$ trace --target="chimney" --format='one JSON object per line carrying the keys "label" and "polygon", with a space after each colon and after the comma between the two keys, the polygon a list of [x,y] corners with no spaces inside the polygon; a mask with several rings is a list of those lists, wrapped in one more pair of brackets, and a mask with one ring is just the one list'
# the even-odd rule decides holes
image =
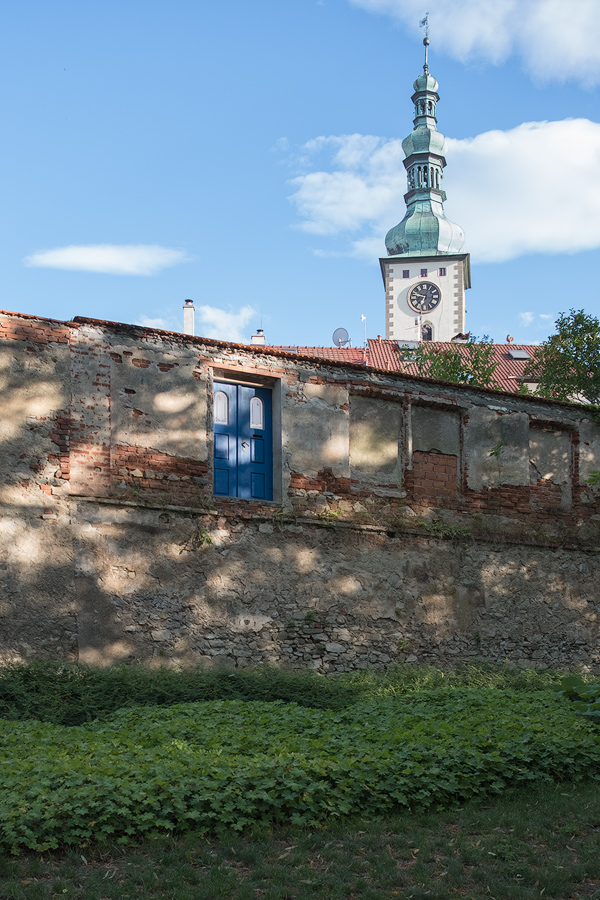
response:
{"label": "chimney", "polygon": [[251,337],[251,344],[256,345],[266,345],[266,338],[263,329],[257,329],[255,333]]}
{"label": "chimney", "polygon": [[195,311],[193,300],[189,299],[186,299],[183,308],[183,333],[189,335],[194,335],[195,333],[194,321]]}

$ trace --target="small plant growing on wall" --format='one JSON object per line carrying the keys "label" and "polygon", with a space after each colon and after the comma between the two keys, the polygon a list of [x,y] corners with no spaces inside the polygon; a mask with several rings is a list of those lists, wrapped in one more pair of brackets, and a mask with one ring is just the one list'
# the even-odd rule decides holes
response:
{"label": "small plant growing on wall", "polygon": [[198,526],[190,538],[180,544],[180,555],[184,552],[189,552],[198,551],[212,544],[212,539],[208,530],[200,526]]}
{"label": "small plant growing on wall", "polygon": [[501,469],[500,458],[505,446],[503,441],[499,441],[497,444],[488,451],[488,457],[492,457],[496,459],[498,467],[498,471],[497,484],[500,484],[501,476]]}
{"label": "small plant growing on wall", "polygon": [[600,470],[590,470],[588,476],[587,482],[591,485],[600,485]]}
{"label": "small plant growing on wall", "polygon": [[471,538],[471,530],[466,526],[457,526],[443,522],[437,518],[430,522],[426,521],[421,521],[418,523],[425,531],[429,535],[442,540],[457,540]]}
{"label": "small plant growing on wall", "polygon": [[316,517],[320,519],[333,520],[337,519],[340,515],[340,509],[334,510],[330,509],[326,509],[316,514]]}

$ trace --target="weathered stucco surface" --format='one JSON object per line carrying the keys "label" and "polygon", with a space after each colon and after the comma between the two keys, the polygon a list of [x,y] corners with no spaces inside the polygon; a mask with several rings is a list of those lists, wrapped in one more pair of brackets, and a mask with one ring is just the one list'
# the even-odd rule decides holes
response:
{"label": "weathered stucco surface", "polygon": [[443,454],[459,456],[460,452],[460,424],[458,412],[441,410],[435,410],[425,406],[413,406],[412,413],[412,442],[413,450],[420,451],[436,451]]}
{"label": "weathered stucco surface", "polygon": [[525,413],[511,412],[507,409],[487,408],[478,407],[469,411],[468,423],[465,428],[465,453],[468,460],[468,487],[478,491],[483,487],[506,484],[513,485],[523,485],[529,482],[529,418]]}
{"label": "weathered stucco surface", "polygon": [[335,476],[349,477],[349,434],[348,391],[345,385],[315,384],[299,382],[296,391],[288,394],[288,402],[284,408],[283,419],[284,446],[290,456],[294,470],[309,476],[316,476],[323,468],[330,468]]}
{"label": "weathered stucco surface", "polygon": [[130,444],[148,447],[175,456],[205,460],[208,454],[207,436],[207,383],[193,376],[197,361],[175,346],[165,351],[147,346],[140,352],[135,341],[114,341],[111,347],[111,378],[112,440],[114,444]]}
{"label": "weathered stucco surface", "polygon": [[352,396],[350,414],[349,454],[353,477],[368,483],[380,484],[397,483],[401,480],[399,449],[401,445],[401,408],[399,404],[393,404],[381,399]]}

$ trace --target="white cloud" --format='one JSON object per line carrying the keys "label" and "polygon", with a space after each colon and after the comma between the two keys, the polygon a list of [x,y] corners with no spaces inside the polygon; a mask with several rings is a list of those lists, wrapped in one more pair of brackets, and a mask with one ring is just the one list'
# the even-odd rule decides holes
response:
{"label": "white cloud", "polygon": [[277,139],[271,148],[270,147],[271,152],[286,152],[289,148],[289,141],[287,137],[284,136]]}
{"label": "white cloud", "polygon": [[553,320],[554,318],[554,316],[550,314],[541,314],[540,312],[539,317],[540,319],[545,320]]}
{"label": "white cloud", "polygon": [[[448,191],[447,215],[466,231],[467,248],[478,262],[504,261],[530,253],[572,253],[600,246],[600,124],[584,119],[568,119],[563,121],[526,123],[507,131],[489,131],[467,140],[449,139],[444,187]],[[342,135],[316,138],[303,148],[307,161],[326,154],[325,166],[319,157],[320,168],[294,179],[292,199],[302,218],[301,229],[322,236],[348,235],[348,252],[372,260],[386,253],[383,242],[386,231],[404,217],[406,181],[402,160],[401,142],[367,135]]]}
{"label": "white cloud", "polygon": [[[216,339],[242,343],[249,343],[249,336],[247,327],[250,320],[258,313],[252,306],[244,306],[236,312],[230,310],[228,311],[215,307],[205,305],[196,308],[202,324],[202,336]],[[196,328],[197,334],[200,329]]]}
{"label": "white cloud", "polygon": [[134,323],[143,327],[152,328],[170,331],[181,331],[183,324],[183,317],[182,317],[178,327],[173,317],[166,318],[160,317],[152,318],[142,314]]}
{"label": "white cloud", "polygon": [[317,171],[295,178],[291,182],[297,189],[293,197],[299,212],[304,217],[303,230],[322,235],[334,234],[344,230],[354,230],[359,222],[383,220],[387,216],[393,216],[398,196],[402,197],[405,190],[406,180],[402,163],[403,154],[400,140],[389,141],[370,135],[353,134],[315,138],[303,146],[307,161],[315,154],[324,150],[330,154],[334,172]]}
{"label": "white cloud", "polygon": [[74,245],[37,252],[25,258],[24,262],[27,266],[120,275],[142,275],[147,276],[156,274],[163,269],[186,261],[186,254],[182,251],[157,245],[128,245],[97,244],[93,245]]}
{"label": "white cloud", "polygon": [[534,321],[535,317],[533,313],[529,312],[524,312],[519,314],[520,321],[523,326],[530,326]]}
{"label": "white cloud", "polygon": [[[480,59],[496,64],[501,63],[513,54],[521,56],[526,69],[538,80],[562,80],[573,78],[589,86],[600,81],[600,3],[596,0],[431,0],[426,6],[430,11],[431,40],[434,47],[462,61]],[[425,8],[422,0],[349,0],[352,4],[371,12],[389,15],[416,33]]]}

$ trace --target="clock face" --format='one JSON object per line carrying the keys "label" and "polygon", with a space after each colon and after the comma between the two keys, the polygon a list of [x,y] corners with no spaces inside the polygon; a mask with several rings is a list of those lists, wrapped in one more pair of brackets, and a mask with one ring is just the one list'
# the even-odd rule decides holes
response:
{"label": "clock face", "polygon": [[422,313],[431,311],[439,305],[441,301],[441,292],[438,286],[430,282],[422,281],[413,286],[408,294],[407,301],[412,310],[418,313]]}

